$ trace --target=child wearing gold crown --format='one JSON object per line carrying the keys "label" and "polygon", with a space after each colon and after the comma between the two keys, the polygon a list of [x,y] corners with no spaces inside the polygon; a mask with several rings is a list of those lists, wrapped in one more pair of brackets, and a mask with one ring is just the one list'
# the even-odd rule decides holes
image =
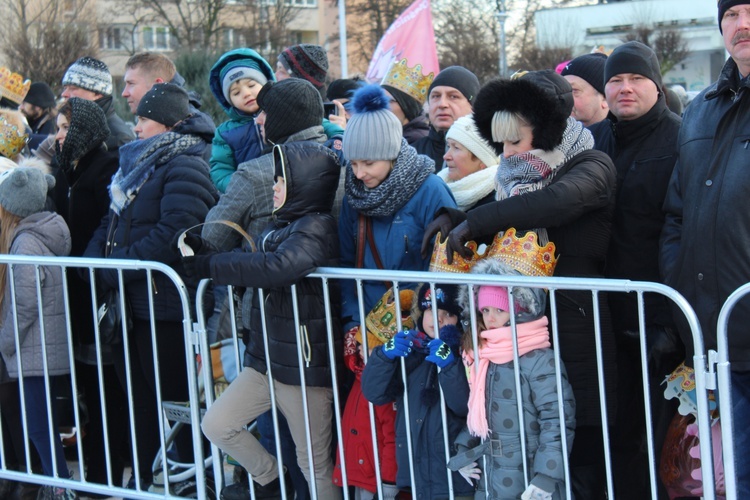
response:
{"label": "child wearing gold crown", "polygon": [[[477,479],[477,497],[495,499],[551,500],[565,498],[565,475],[562,453],[569,453],[573,443],[575,424],[575,400],[565,371],[561,364],[561,398],[557,392],[554,354],[551,348],[547,318],[544,314],[546,299],[545,290],[537,288],[514,287],[512,305],[507,287],[483,285],[477,288],[475,304],[481,316],[478,320],[478,347],[473,346],[471,331],[464,334],[464,361],[469,371],[470,396],[468,405],[467,428],[457,439],[455,445],[460,452],[449,461],[449,469],[459,471],[470,485]],[[521,275],[504,258],[486,258],[471,268],[474,274]],[[515,315],[521,394],[516,393],[511,309]],[[520,403],[523,409],[526,457],[530,483],[525,485],[518,407]],[[469,304],[468,287],[464,287],[458,301],[468,312]],[[566,433],[567,452],[563,449],[561,437],[563,425]],[[559,403],[563,404],[565,421],[561,422],[559,415]],[[501,443],[501,449],[496,449],[495,443]]]}
{"label": "child wearing gold crown", "polygon": [[[424,284],[420,289],[413,313],[417,328],[399,332],[385,344],[374,349],[362,374],[362,392],[373,405],[397,401],[396,432],[396,459],[398,467],[396,483],[399,489],[409,491],[412,485],[410,473],[407,439],[411,438],[412,444],[416,491],[412,491],[413,498],[449,498],[448,474],[453,474],[453,492],[457,498],[471,498],[474,488],[462,481],[458,473],[447,471],[443,435],[446,431],[451,444],[465,424],[469,388],[459,354],[461,334],[459,320],[462,310],[456,302],[459,285],[439,284]],[[440,403],[440,387],[444,393],[448,430],[443,429]],[[408,399],[406,398],[399,361],[404,358],[407,376]],[[410,429],[407,433],[405,405],[408,405]]]}

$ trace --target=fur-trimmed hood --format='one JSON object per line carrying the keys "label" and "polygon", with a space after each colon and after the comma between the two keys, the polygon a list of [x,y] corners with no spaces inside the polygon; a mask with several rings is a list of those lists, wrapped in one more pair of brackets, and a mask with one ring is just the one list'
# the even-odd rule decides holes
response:
{"label": "fur-trimmed hood", "polygon": [[492,129],[492,121],[496,112],[501,111],[520,114],[531,124],[533,131],[532,148],[548,151],[552,150],[561,143],[573,105],[572,87],[565,79],[550,70],[529,72],[517,79],[495,79],[487,83],[480,91],[474,103],[474,119],[481,136],[502,152],[503,145],[493,138]]}
{"label": "fur-trimmed hood", "polygon": [[[545,313],[546,303],[546,291],[542,288],[513,287],[513,296],[516,305],[521,307],[522,311],[516,314],[516,323],[523,323],[540,318]],[[506,276],[521,276],[523,275],[498,258],[487,258],[478,262],[471,270],[471,274],[484,274]],[[469,331],[470,317],[469,286],[465,285],[460,287],[456,301],[463,311],[462,321],[465,326],[464,330]],[[474,303],[476,307],[476,294],[479,287],[475,285],[474,289],[475,299]]]}

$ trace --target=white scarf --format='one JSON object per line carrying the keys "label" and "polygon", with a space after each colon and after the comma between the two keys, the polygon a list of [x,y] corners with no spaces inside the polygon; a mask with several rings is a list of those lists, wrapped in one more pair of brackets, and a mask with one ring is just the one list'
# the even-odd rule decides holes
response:
{"label": "white scarf", "polygon": [[495,178],[498,167],[498,164],[473,173],[461,179],[454,181],[448,180],[449,168],[442,168],[437,175],[445,181],[452,193],[460,210],[465,211],[473,207],[480,200],[488,195],[495,190]]}

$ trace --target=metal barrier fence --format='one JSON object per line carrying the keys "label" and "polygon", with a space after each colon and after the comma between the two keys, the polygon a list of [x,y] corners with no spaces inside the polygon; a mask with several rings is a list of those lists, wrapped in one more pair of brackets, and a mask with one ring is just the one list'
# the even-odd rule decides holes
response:
{"label": "metal barrier fence", "polygon": [[[136,431],[133,399],[142,388],[133,386],[130,354],[129,335],[124,335],[123,350],[128,402],[128,432],[103,426],[107,476],[106,485],[85,481],[83,444],[79,438],[74,453],[74,480],[46,476],[32,472],[28,426],[23,431],[26,455],[25,472],[8,469],[5,428],[0,427],[0,461],[0,478],[62,487],[84,492],[131,498],[183,498],[174,487],[182,481],[187,468],[194,476],[194,490],[191,495],[200,498],[217,498],[225,482],[223,456],[214,445],[207,454],[199,425],[202,418],[200,386],[205,388],[205,407],[210,408],[214,400],[210,348],[206,335],[206,318],[203,305],[209,294],[206,280],[198,287],[197,322],[193,325],[189,293],[179,277],[170,267],[157,263],[107,259],[41,258],[2,256],[0,262],[9,264],[9,277],[13,283],[13,269],[26,265],[35,266],[39,321],[44,325],[41,300],[42,275],[50,269],[61,269],[66,283],[68,273],[82,271],[95,283],[97,269],[117,270],[120,292],[125,292],[125,279],[135,271],[146,274],[150,299],[148,324],[151,330],[157,404],[158,411],[189,424],[194,458],[193,463],[173,464],[164,452],[155,457],[154,468],[165,471],[161,491],[141,489],[137,447],[143,444]],[[366,317],[362,288],[366,281],[392,280],[395,289],[425,282],[465,285],[469,287],[473,344],[477,346],[476,309],[472,290],[481,285],[508,286],[512,308],[514,301],[513,290],[518,287],[547,288],[551,308],[550,331],[553,345],[559,345],[557,298],[561,290],[580,290],[591,292],[597,349],[597,368],[608,496],[615,499],[601,344],[601,327],[599,315],[599,293],[628,292],[637,294],[640,323],[643,387],[646,403],[646,428],[652,497],[657,498],[657,467],[653,445],[646,346],[644,339],[644,292],[664,295],[684,313],[693,332],[695,373],[702,474],[705,486],[714,484],[707,390],[716,387],[703,344],[697,317],[683,297],[670,288],[655,283],[579,278],[537,278],[352,269],[320,268],[309,277],[323,283],[328,341],[328,360],[335,374],[340,353],[334,351],[334,323],[332,315],[330,285],[341,280],[354,280],[358,291],[360,318]],[[176,287],[183,312],[182,325],[185,353],[168,353],[173,356],[184,356],[189,403],[182,412],[182,417],[173,415],[174,405],[163,405],[157,343],[159,332],[154,304],[153,276],[156,272],[165,275]],[[137,490],[122,489],[119,478],[113,477],[109,443],[112,432],[129,435]],[[729,398],[722,398],[724,457],[728,498],[734,498],[733,472],[730,412],[723,407]],[[66,286],[63,296],[71,373],[67,379],[77,395],[80,381],[76,369],[68,291]],[[304,414],[287,417],[304,419],[310,470],[307,477],[315,477],[309,413],[304,369],[300,369]],[[339,396],[338,380],[333,376],[333,402],[336,425],[335,436],[338,443],[343,441],[341,418],[345,402]],[[370,403],[370,426],[375,454],[375,472],[379,498],[383,497],[374,410]],[[172,439],[168,432],[176,426],[165,417],[159,419],[159,449],[168,450]],[[555,348],[554,354],[559,417],[564,422],[560,355]],[[721,372],[728,369],[725,344],[719,343],[719,386],[729,379]],[[97,375],[103,387],[103,348],[97,336],[96,347]],[[517,397],[521,398],[517,343],[514,338],[514,368]],[[417,489],[412,444],[410,438],[407,442],[413,491]],[[231,312],[234,345],[239,347],[233,300],[228,302]],[[274,428],[279,428],[274,386],[270,384]],[[343,484],[348,485],[343,449],[335,451],[341,462]],[[78,406],[73,404],[75,428],[81,430],[83,422]],[[443,429],[447,428],[444,396],[441,390],[440,400]],[[405,393],[410,390],[405,367],[402,361],[400,368]],[[103,421],[108,422],[105,395],[99,394]],[[28,422],[25,398],[21,389],[21,414],[24,422]],[[295,290],[292,286],[294,318],[300,319]],[[299,366],[305,366],[302,342],[297,345]],[[51,439],[58,434],[48,413],[48,432]],[[714,488],[706,488],[703,497],[709,500],[716,498]],[[445,433],[443,445],[448,461],[451,446]],[[45,395],[49,412],[52,407],[52,395],[48,389]],[[562,453],[567,478],[569,474],[568,454]],[[451,476],[446,469],[451,499],[454,495]],[[234,361],[241,366],[240,349],[234,351]],[[198,372],[196,353],[203,361],[202,374]],[[264,315],[264,292],[259,290],[261,311]],[[524,477],[529,480],[529,464],[524,461]],[[565,487],[565,495],[572,499],[569,479]],[[562,450],[567,449],[566,435],[561,432]],[[282,449],[279,435],[275,433],[276,450]],[[319,498],[313,480],[311,490],[312,498]],[[367,336],[363,336],[364,352],[367,357]],[[283,461],[278,459],[278,472],[283,473]],[[297,320],[297,339],[303,336]],[[345,486],[342,493],[344,498],[351,498]],[[18,383],[23,387],[25,378],[22,372]],[[521,447],[526,439],[521,425]],[[511,327],[515,333],[515,320],[511,318]],[[411,434],[407,415],[407,436]],[[92,299],[96,305],[96,294],[92,291]],[[519,403],[519,421],[523,419]],[[284,497],[293,498],[287,490]],[[269,353],[266,341],[266,360]],[[398,316],[398,330],[402,326]]]}

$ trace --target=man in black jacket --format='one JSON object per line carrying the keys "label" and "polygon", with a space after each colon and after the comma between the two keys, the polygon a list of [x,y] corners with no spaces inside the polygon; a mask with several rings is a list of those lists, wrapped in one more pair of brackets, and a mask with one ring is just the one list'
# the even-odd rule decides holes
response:
{"label": "man in black jacket", "polygon": [[[638,42],[628,42],[616,48],[606,61],[604,73],[605,94],[610,111],[609,118],[591,127],[598,149],[611,155],[617,170],[617,197],[605,275],[614,278],[659,282],[661,278],[658,262],[660,234],[665,221],[662,209],[668,183],[676,160],[676,142],[681,120],[666,107],[658,59],[652,49]],[[660,383],[683,359],[682,347],[674,329],[668,303],[662,295],[645,294],[645,332],[640,331],[636,294],[611,293],[609,299],[618,348],[618,411],[613,443],[615,482],[618,498],[649,498],[648,463],[641,375],[640,350],[641,338],[647,343],[654,431],[654,449],[658,460],[666,428],[674,414],[669,404],[665,405]]]}
{"label": "man in black jacket", "polygon": [[[662,236],[661,263],[666,282],[683,294],[697,313],[706,349],[717,349],[717,316],[727,298],[733,291],[750,280],[750,217],[746,210],[750,188],[748,134],[750,125],[750,0],[720,0],[718,4],[718,18],[726,49],[730,55],[717,81],[700,93],[686,109],[678,141],[678,158],[665,202],[666,221]],[[727,335],[731,372],[735,457],[746,456],[750,441],[750,337],[746,331],[750,320],[750,307],[747,298],[737,304],[729,318]],[[750,498],[750,461],[735,460],[737,487],[737,498]],[[687,362],[692,363],[693,348],[690,330],[681,314],[675,316],[679,329],[688,351]]]}
{"label": "man in black jacket", "polygon": [[429,88],[428,95],[428,114],[430,122],[429,134],[425,137],[416,141],[412,145],[418,153],[426,155],[433,159],[435,163],[435,170],[439,171],[443,165],[443,156],[446,151],[446,142],[445,135],[456,120],[461,117],[472,113],[472,103],[479,91],[480,85],[476,75],[465,68],[458,66],[451,66],[441,71],[435,78]]}

